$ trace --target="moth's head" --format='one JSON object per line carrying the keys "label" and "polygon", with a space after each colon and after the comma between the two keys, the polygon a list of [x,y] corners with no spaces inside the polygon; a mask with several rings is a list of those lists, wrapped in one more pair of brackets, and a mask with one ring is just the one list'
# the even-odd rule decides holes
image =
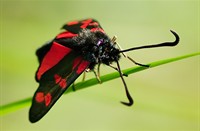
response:
{"label": "moth's head", "polygon": [[81,51],[84,57],[92,62],[99,63],[109,64],[113,62],[114,61],[118,60],[120,56],[119,55],[119,49],[116,48],[114,42],[104,33],[100,31],[95,31],[93,32],[87,29],[85,29],[81,31],[78,36],[74,38],[77,43],[81,46]]}
{"label": "moth's head", "polygon": [[103,39],[99,39],[96,45],[97,45],[98,55],[98,59],[100,62],[108,65],[114,61],[119,60],[120,56],[119,53],[119,49],[116,48],[114,43],[107,37],[105,40],[105,38]]}

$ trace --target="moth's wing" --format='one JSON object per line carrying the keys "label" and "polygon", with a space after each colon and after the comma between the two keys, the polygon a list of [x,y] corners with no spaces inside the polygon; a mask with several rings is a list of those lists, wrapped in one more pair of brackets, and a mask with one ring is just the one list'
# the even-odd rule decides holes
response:
{"label": "moth's wing", "polygon": [[62,28],[63,29],[64,29],[72,33],[77,34],[83,29],[88,29],[92,31],[94,31],[98,30],[104,32],[104,31],[100,25],[99,22],[93,19],[86,19],[84,20],[78,21],[74,21],[66,23]]}
{"label": "moth's wing", "polygon": [[[88,29],[92,31],[96,31],[97,30],[101,31],[105,33],[103,29],[100,25],[99,22],[94,19],[84,19],[84,20],[68,22],[61,28],[67,30],[63,32],[61,32],[61,33],[57,35],[55,39],[70,39],[78,35],[79,32],[83,29]],[[53,43],[53,41],[50,41],[48,42],[43,46],[36,51],[36,54],[40,63],[41,63],[41,62],[45,56],[49,51],[50,50]]]}
{"label": "moth's wing", "polygon": [[41,61],[42,61],[44,57],[50,49],[52,45],[52,41],[48,41],[48,42],[43,45],[43,46],[38,49],[37,49],[36,53],[39,63],[41,63]]}
{"label": "moth's wing", "polygon": [[58,63],[48,70],[42,74],[40,79],[39,82],[39,87],[35,93],[33,98],[32,101],[32,105],[29,112],[29,119],[31,122],[35,122],[41,119],[50,109],[65,91],[79,76],[89,65],[91,63],[88,61],[84,60],[82,56],[76,52],[72,50],[70,50],[70,52],[61,59]]}
{"label": "moth's wing", "polygon": [[[42,75],[47,71],[57,64],[63,57],[71,52],[71,49],[59,44],[60,43],[52,42],[52,44],[47,45],[37,50],[40,50],[36,52],[39,52],[43,55],[40,55],[40,64],[37,71],[36,70],[36,74],[35,77],[37,82],[39,82]],[[49,48],[48,50],[46,49]]]}

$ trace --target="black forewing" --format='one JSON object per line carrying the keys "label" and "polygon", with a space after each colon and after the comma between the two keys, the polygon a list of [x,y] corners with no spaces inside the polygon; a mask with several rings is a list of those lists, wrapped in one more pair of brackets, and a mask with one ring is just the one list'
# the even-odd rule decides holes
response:
{"label": "black forewing", "polygon": [[[29,112],[29,119],[31,122],[35,122],[42,118],[51,108],[59,98],[65,91],[79,76],[89,65],[90,63],[81,59],[82,61],[74,66],[74,60],[79,57],[81,57],[81,55],[73,51],[72,51],[68,54],[57,64],[44,73],[41,77],[40,80],[36,79],[40,84],[39,87],[35,93],[32,101],[32,105]],[[64,29],[74,34],[77,34],[84,29],[88,29],[92,31],[98,30],[103,31],[103,30],[97,20],[91,19],[84,19],[86,20],[77,21],[73,21],[64,25],[63,28]],[[53,41],[50,41],[45,45],[39,49],[38,49],[36,53],[39,61],[41,65],[41,63],[44,58],[51,48]],[[69,38],[69,36],[65,39],[70,40],[71,40],[71,35]],[[62,85],[63,87],[66,83],[66,88],[61,88]],[[58,77],[56,83],[55,76]],[[63,45],[68,47],[69,43],[68,44],[68,45],[63,44]],[[79,68],[79,67],[82,67],[81,72]],[[71,46],[70,44],[69,49]]]}

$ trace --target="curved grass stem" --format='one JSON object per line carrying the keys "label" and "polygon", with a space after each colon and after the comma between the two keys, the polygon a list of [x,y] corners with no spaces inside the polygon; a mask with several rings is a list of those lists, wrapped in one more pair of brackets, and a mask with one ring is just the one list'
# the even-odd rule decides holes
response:
{"label": "curved grass stem", "polygon": [[[196,53],[189,54],[172,58],[157,61],[147,64],[151,66],[148,68],[141,66],[132,67],[121,71],[123,72],[123,73],[128,75],[144,70],[148,69],[165,64],[180,60],[194,56],[200,55],[200,52],[196,52]],[[28,106],[30,106],[32,97],[31,97],[21,100],[8,104],[0,106],[0,116],[2,116],[16,111],[20,109],[24,108]],[[98,84],[100,83],[95,79],[97,78],[93,78],[88,80],[87,80],[83,82],[80,82],[75,85],[76,87],[76,91]],[[100,78],[102,82],[106,82],[120,77],[119,73],[118,72],[114,72],[100,77]],[[69,92],[73,92],[73,89],[70,87],[64,94],[71,93]]]}

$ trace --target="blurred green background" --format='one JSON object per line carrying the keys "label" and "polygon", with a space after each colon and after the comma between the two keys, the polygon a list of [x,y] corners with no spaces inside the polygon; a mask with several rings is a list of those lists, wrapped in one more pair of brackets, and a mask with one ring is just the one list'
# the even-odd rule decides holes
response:
{"label": "blurred green background", "polygon": [[[1,87],[0,106],[32,96],[38,86],[34,79],[34,74],[38,66],[38,63],[35,54],[36,49],[49,40],[55,37],[60,32],[60,28],[65,22],[82,19],[90,17],[97,19],[110,37],[114,35],[118,36],[118,43],[124,48],[128,48],[136,46],[174,40],[174,38],[169,31],[171,29],[177,32],[180,36],[181,40],[178,46],[171,48],[169,47],[163,48],[140,50],[127,53],[138,62],[145,63],[200,51],[199,44],[200,29],[199,22],[199,8],[200,2],[197,0],[177,0],[173,1],[161,0],[125,1],[127,0],[111,1],[97,0],[85,1],[73,0],[69,1],[53,0],[1,0],[0,6],[1,10],[0,24],[1,30],[0,40],[1,46],[1,62],[0,66],[1,70]],[[200,72],[200,63],[199,56],[150,69],[137,73],[125,78],[130,91],[135,101],[134,106],[130,107],[124,106],[118,102],[126,99],[123,85],[120,79],[115,80],[62,96],[59,100],[46,116],[37,123],[31,124],[28,120],[28,113],[29,107],[0,117],[1,121],[0,130],[4,131],[11,130],[182,130],[199,130],[199,106],[200,92],[199,88]],[[121,65],[123,69],[134,66],[136,66],[126,59],[121,59]],[[115,71],[105,66],[101,66],[101,74]],[[94,77],[93,73],[87,73],[87,79]]]}

